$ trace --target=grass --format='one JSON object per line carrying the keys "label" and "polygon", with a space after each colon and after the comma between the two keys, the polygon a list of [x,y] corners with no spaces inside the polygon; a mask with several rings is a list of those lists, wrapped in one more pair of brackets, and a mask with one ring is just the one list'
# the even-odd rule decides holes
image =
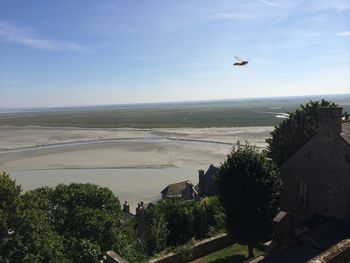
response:
{"label": "grass", "polygon": [[[243,262],[248,259],[247,258],[247,245],[235,244],[233,245],[218,251],[212,253],[202,258],[193,261],[193,263],[239,263]],[[262,253],[263,252],[256,248],[254,248],[254,252],[255,256],[262,254]]]}
{"label": "grass", "polygon": [[[281,120],[275,117],[276,114],[288,111],[294,111],[300,104],[304,104],[309,100],[305,98],[261,99],[226,101],[218,101],[189,103],[151,104],[138,105],[82,107],[78,108],[66,108],[46,109],[7,113],[0,113],[0,125],[17,125],[21,126],[32,125],[55,127],[107,128],[167,128],[190,127],[198,128],[213,127],[267,126],[277,125]],[[343,102],[343,106],[344,110],[350,111],[350,94],[344,97],[346,98],[338,97],[334,101],[338,103],[338,101]]]}
{"label": "grass", "polygon": [[[54,127],[71,127],[94,128],[122,128],[126,127],[139,128],[161,128],[194,127],[202,128],[205,127],[222,127],[245,126],[269,126],[278,124],[280,120],[276,118],[272,110],[269,110],[267,106],[260,106],[230,105],[224,104],[196,105],[185,105],[159,106],[140,108],[108,108],[64,109],[52,111],[5,113],[0,114],[0,123],[3,125],[34,125]],[[280,108],[276,113],[281,112]]]}

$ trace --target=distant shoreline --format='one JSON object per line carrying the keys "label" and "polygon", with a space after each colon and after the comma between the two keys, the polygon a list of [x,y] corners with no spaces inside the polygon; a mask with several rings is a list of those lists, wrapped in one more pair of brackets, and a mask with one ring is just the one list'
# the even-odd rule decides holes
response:
{"label": "distant shoreline", "polygon": [[238,103],[247,102],[275,101],[286,100],[302,100],[307,101],[311,99],[315,100],[319,100],[323,98],[334,99],[348,97],[350,98],[350,93],[344,93],[340,94],[325,94],[303,95],[284,96],[262,97],[254,97],[232,98],[227,99],[199,100],[177,101],[172,101],[164,102],[166,101],[154,102],[126,103],[86,105],[77,105],[47,106],[31,107],[33,106],[23,107],[10,107],[0,108],[0,114],[6,113],[37,112],[71,110],[93,109],[110,108],[143,108],[147,107],[168,106],[181,105],[200,104],[223,103],[234,102]]}
{"label": "distant shoreline", "polygon": [[84,107],[50,108],[24,110],[4,113],[0,113],[0,126],[30,126],[63,127],[72,128],[72,127],[93,129],[97,128],[144,129],[177,128],[240,127],[271,126],[277,125],[285,118],[287,118],[287,113],[292,112],[302,104],[307,103],[310,99],[319,100],[323,98],[331,100],[343,107],[344,111],[350,112],[350,93],[349,95],[329,96],[293,97],[229,100],[193,102],[149,104],[119,105],[90,106]]}

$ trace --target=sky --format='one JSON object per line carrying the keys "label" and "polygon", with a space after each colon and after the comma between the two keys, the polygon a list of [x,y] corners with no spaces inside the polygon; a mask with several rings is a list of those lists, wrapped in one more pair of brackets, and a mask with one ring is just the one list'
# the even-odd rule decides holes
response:
{"label": "sky", "polygon": [[[59,0],[0,0],[0,107],[35,107],[112,104],[205,100],[257,97],[267,97],[350,93],[350,0],[132,0]],[[250,61],[245,67],[233,67],[234,55]]]}

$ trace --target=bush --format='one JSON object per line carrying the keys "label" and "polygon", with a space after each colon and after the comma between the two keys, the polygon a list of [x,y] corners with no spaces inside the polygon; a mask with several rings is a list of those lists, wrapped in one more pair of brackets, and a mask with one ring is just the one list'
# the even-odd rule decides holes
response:
{"label": "bush", "polygon": [[160,202],[146,211],[146,221],[150,224],[153,235],[152,241],[148,244],[149,250],[151,254],[159,252],[160,250],[170,246],[174,246],[188,242],[190,239],[195,238],[199,239],[212,235],[225,228],[225,215],[217,197],[206,197],[198,202],[192,201],[184,201],[181,199],[168,199]]}
{"label": "bush", "polygon": [[218,197],[214,196],[212,197],[206,197],[195,204],[193,212],[194,213],[195,231],[195,237],[198,239],[211,236],[220,231],[223,231],[225,228],[225,215],[223,211],[222,207],[219,201]]}
{"label": "bush", "polygon": [[163,216],[166,222],[169,233],[167,240],[167,246],[176,245],[184,243],[191,239],[194,235],[193,225],[194,221],[192,208],[195,201],[182,201],[181,199],[173,198],[172,199],[168,199],[158,203],[153,207],[147,211],[146,216],[146,221],[150,224],[152,224],[154,218],[158,218],[159,214]]}

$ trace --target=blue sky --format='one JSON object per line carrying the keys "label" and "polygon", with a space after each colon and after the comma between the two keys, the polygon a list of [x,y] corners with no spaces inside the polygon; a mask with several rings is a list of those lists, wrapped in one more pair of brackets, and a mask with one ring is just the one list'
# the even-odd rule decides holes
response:
{"label": "blue sky", "polygon": [[[350,0],[244,0],[240,1],[232,0],[131,0],[70,0],[50,1],[28,0],[0,0],[0,107],[61,106],[197,100],[300,95],[350,93]],[[234,55],[249,59],[247,67],[232,67]]]}

